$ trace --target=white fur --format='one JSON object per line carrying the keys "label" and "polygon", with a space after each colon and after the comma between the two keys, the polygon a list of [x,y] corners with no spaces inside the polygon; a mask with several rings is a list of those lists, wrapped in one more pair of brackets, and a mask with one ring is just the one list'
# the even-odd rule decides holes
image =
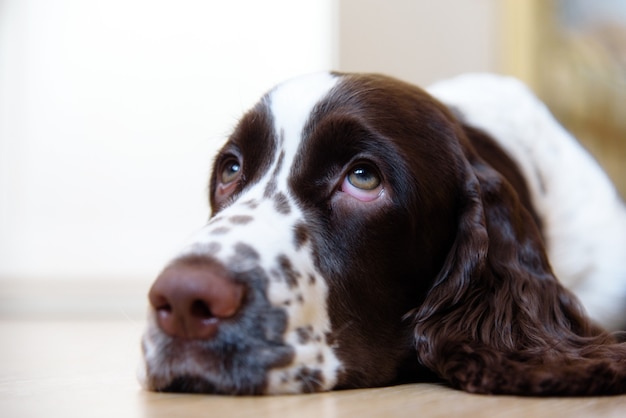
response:
{"label": "white fur", "polygon": [[[296,387],[293,383],[302,369],[314,364],[317,356],[324,359],[321,370],[323,378],[323,388],[328,391],[336,384],[340,363],[333,349],[325,343],[325,334],[331,331],[331,326],[326,305],[328,289],[324,279],[314,270],[312,249],[307,245],[300,250],[300,254],[288,254],[289,258],[294,262],[294,267],[304,269],[301,271],[303,279],[299,290],[305,299],[303,307],[292,303],[288,309],[289,322],[285,336],[286,342],[295,347],[296,356],[293,363],[286,368],[271,370],[268,375],[269,393],[300,393],[308,390]],[[336,78],[326,73],[319,73],[288,81],[277,87],[270,95],[271,110],[274,117],[275,131],[283,136],[282,150],[285,154],[284,163],[278,176],[278,189],[288,195],[293,211],[299,211],[289,195],[287,180],[302,138],[302,133],[307,121],[311,116],[314,106],[336,85]],[[292,290],[271,284],[269,291],[270,302],[277,305],[282,299],[294,296]],[[305,326],[312,327],[313,340],[305,345],[299,344],[296,329]],[[305,284],[310,273],[316,277],[315,284]],[[298,212],[298,217],[302,219],[302,214]]]}
{"label": "white fur", "polygon": [[543,104],[520,82],[514,79],[486,74],[469,74],[432,85],[428,91],[443,102],[460,110],[468,124],[479,128],[492,135],[517,163],[525,176],[535,206],[544,224],[548,250],[552,265],[559,279],[576,293],[592,318],[609,329],[614,329],[626,321],[626,209],[613,185],[597,163],[572,136],[561,127]]}
{"label": "white fur", "polygon": [[[212,256],[229,268],[242,272],[257,267],[257,261],[236,265],[228,262],[235,255],[234,248],[237,243],[248,244],[259,253],[260,259],[258,263],[270,277],[267,292],[268,301],[274,306],[282,308],[286,311],[288,322],[284,337],[286,343],[293,347],[295,354],[292,363],[285,367],[269,370],[267,394],[298,393],[306,392],[306,379],[301,378],[302,374],[315,370],[321,372],[323,379],[321,390],[329,390],[335,386],[341,364],[334,352],[334,348],[327,344],[325,335],[332,330],[326,306],[328,289],[325,281],[315,269],[311,246],[306,244],[297,250],[294,244],[294,228],[304,217],[289,192],[287,180],[300,144],[302,131],[316,103],[321,100],[336,83],[336,79],[329,74],[323,73],[299,78],[280,85],[270,93],[268,100],[274,120],[278,144],[271,166],[260,180],[241,195],[234,203],[223,210],[192,238],[188,246],[177,257],[191,254]],[[281,152],[284,153],[282,166],[277,176],[277,191],[287,196],[290,206],[290,214],[281,214],[275,209],[273,199],[264,197],[266,186],[274,174]],[[287,282],[270,274],[278,269],[277,260],[278,255],[284,255],[290,260],[299,278],[295,288],[289,286]],[[239,215],[251,215],[255,220],[244,225],[233,224],[229,219]],[[304,328],[309,329],[311,338],[302,343],[297,330]],[[218,240],[222,248],[218,252],[209,254],[210,244]],[[248,205],[251,199],[259,203],[253,210]],[[226,233],[218,233],[225,228],[229,228]],[[316,277],[312,283],[310,276]],[[148,358],[150,350],[145,350]]]}

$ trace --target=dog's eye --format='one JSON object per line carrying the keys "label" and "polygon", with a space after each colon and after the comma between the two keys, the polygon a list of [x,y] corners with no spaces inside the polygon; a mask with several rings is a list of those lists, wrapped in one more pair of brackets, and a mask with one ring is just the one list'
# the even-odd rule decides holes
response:
{"label": "dog's eye", "polygon": [[239,158],[233,155],[227,155],[219,164],[216,173],[216,186],[214,198],[218,206],[224,204],[227,198],[233,194],[241,184],[243,172],[242,171],[242,164]]}
{"label": "dog's eye", "polygon": [[241,164],[237,159],[233,158],[228,158],[222,165],[220,176],[220,182],[223,184],[228,184],[232,182],[237,179],[240,173],[241,169]]}
{"label": "dog's eye", "polygon": [[381,181],[376,171],[371,167],[364,165],[360,165],[353,168],[347,177],[348,182],[353,186],[359,189],[367,191],[374,190],[380,185]]}
{"label": "dog's eye", "polygon": [[341,187],[341,191],[345,192],[359,200],[366,202],[374,200],[379,196],[383,190],[381,176],[376,168],[369,164],[359,164],[352,167],[344,179]]}

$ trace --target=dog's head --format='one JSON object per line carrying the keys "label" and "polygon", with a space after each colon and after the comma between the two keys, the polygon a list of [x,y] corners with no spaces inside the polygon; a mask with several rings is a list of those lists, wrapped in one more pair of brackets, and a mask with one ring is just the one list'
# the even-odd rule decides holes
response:
{"label": "dog's head", "polygon": [[[507,182],[475,155],[465,129],[447,108],[419,88],[383,76],[319,74],[291,80],[269,92],[242,119],[216,158],[210,184],[211,220],[164,270],[150,289],[151,315],[143,346],[146,363],[146,387],[155,390],[238,394],[293,393],[390,384],[424,366],[462,388],[493,392],[493,388],[476,384],[476,377],[463,377],[442,358],[465,352],[468,340],[496,352],[514,351],[533,339],[532,333],[549,335],[551,326],[591,333],[568,295],[552,277],[538,230]],[[542,341],[549,346],[559,338]]]}

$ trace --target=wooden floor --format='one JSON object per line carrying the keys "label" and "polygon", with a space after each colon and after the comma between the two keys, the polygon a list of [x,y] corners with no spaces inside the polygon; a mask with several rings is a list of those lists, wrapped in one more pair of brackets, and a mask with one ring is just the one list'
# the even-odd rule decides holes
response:
{"label": "wooden floor", "polygon": [[140,388],[135,377],[139,358],[139,339],[145,324],[133,321],[0,321],[0,417],[101,417],[112,418],[135,417],[297,417],[301,418],[418,416],[423,417],[501,417],[626,417],[626,396],[570,399],[535,399],[471,395],[435,385],[423,384],[298,396],[260,397],[224,397],[205,395],[180,395],[148,393]]}

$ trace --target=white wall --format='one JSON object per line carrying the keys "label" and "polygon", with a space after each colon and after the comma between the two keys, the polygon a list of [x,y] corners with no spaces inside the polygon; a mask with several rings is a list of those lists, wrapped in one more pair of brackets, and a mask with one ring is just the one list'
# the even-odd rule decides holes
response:
{"label": "white wall", "polygon": [[365,71],[386,73],[420,85],[425,85],[444,78],[467,72],[500,70],[502,62],[501,52],[503,47],[504,24],[500,19],[503,14],[505,0],[340,0],[339,25],[339,64],[343,71]]}
{"label": "white wall", "polygon": [[245,109],[275,83],[298,74],[330,69],[384,72],[421,84],[460,72],[497,69],[498,34],[495,25],[498,0],[163,0],[0,0],[0,315],[99,315],[144,316],[146,289],[167,260],[194,230],[203,225],[208,215],[206,187],[213,154]]}
{"label": "white wall", "polygon": [[206,186],[212,155],[242,112],[276,82],[298,74],[332,68],[335,63],[335,4],[333,0],[200,0],[196,1],[120,0],[4,0],[0,2],[0,281],[139,280],[149,282],[189,233],[204,224],[208,213]]}

